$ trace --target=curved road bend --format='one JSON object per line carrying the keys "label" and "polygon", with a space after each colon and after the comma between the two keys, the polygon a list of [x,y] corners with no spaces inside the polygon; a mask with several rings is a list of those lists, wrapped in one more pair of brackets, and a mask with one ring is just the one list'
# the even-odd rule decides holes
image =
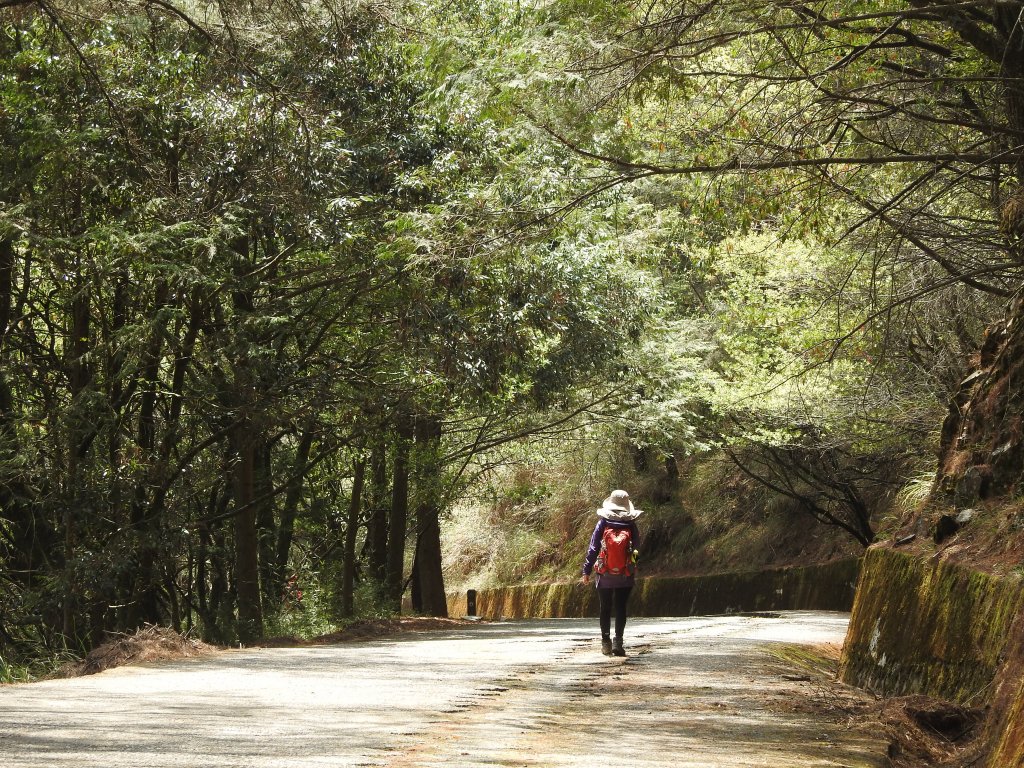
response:
{"label": "curved road bend", "polygon": [[493,623],[326,647],[230,651],[203,658],[115,669],[91,677],[0,687],[0,767],[22,768],[338,768],[351,766],[426,767],[528,766],[532,768],[590,768],[596,764],[641,768],[838,767],[884,766],[885,742],[800,705],[817,691],[812,681],[792,681],[768,650],[773,643],[842,643],[847,615],[793,611],[777,617],[712,617],[681,619],[632,619],[627,631],[627,659],[610,659],[598,653],[595,621],[573,619]]}

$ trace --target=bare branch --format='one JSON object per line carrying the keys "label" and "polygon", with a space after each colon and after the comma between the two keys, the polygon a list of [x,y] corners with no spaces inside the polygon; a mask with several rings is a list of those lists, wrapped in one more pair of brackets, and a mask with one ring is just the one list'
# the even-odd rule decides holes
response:
{"label": "bare branch", "polygon": [[585,149],[547,126],[543,126],[544,130],[557,141],[583,157],[638,173],[633,178],[650,175],[710,175],[804,168],[816,168],[832,166],[875,166],[909,164],[962,162],[980,165],[999,159],[1006,161],[1016,161],[1020,156],[1015,152],[989,153],[950,153],[900,154],[880,156],[836,156],[812,158],[789,157],[772,160],[754,160],[748,161],[737,158],[719,164],[694,164],[682,166],[671,166],[631,161]]}

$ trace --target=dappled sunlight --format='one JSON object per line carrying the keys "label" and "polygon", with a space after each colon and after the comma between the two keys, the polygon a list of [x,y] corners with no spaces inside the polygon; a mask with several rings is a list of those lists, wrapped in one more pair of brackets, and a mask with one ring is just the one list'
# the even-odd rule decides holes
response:
{"label": "dappled sunlight", "polygon": [[587,766],[604,753],[615,763],[644,766],[869,765],[877,746],[835,724],[773,706],[802,685],[781,679],[765,649],[771,642],[801,638],[842,642],[845,614],[794,613],[775,618],[747,616],[633,620],[627,627],[627,658],[611,660],[598,654],[594,619],[500,622],[321,647],[230,650],[206,658],[120,668],[93,676],[0,689],[0,756],[6,768],[128,765],[155,768],[202,765],[215,768],[379,765],[383,766],[484,765]]}

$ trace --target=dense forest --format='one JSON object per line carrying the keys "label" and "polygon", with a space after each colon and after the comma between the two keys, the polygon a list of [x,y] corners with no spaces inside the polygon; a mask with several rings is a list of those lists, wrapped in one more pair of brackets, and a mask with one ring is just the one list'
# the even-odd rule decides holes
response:
{"label": "dense forest", "polygon": [[279,625],[293,575],[305,589],[305,611],[334,622],[364,610],[397,611],[407,594],[417,612],[445,613],[440,524],[467,491],[529,460],[589,441],[618,446],[670,469],[689,456],[724,456],[749,479],[866,547],[879,535],[874,503],[887,494],[954,491],[952,479],[974,465],[994,491],[1013,487],[1022,470],[1019,385],[968,377],[985,352],[1020,361],[1024,216],[1024,2],[908,0],[588,0],[419,2],[415,0],[0,0],[0,633],[4,662],[85,650],[109,633],[158,622],[220,642],[254,642]]}

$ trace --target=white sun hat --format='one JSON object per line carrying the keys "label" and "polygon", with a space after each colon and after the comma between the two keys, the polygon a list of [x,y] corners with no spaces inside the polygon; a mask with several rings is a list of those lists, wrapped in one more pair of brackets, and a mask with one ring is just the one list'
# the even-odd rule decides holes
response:
{"label": "white sun hat", "polygon": [[621,489],[613,491],[602,503],[602,507],[597,511],[598,516],[611,520],[617,520],[624,521],[636,519],[643,511],[636,509],[632,503],[627,492]]}

